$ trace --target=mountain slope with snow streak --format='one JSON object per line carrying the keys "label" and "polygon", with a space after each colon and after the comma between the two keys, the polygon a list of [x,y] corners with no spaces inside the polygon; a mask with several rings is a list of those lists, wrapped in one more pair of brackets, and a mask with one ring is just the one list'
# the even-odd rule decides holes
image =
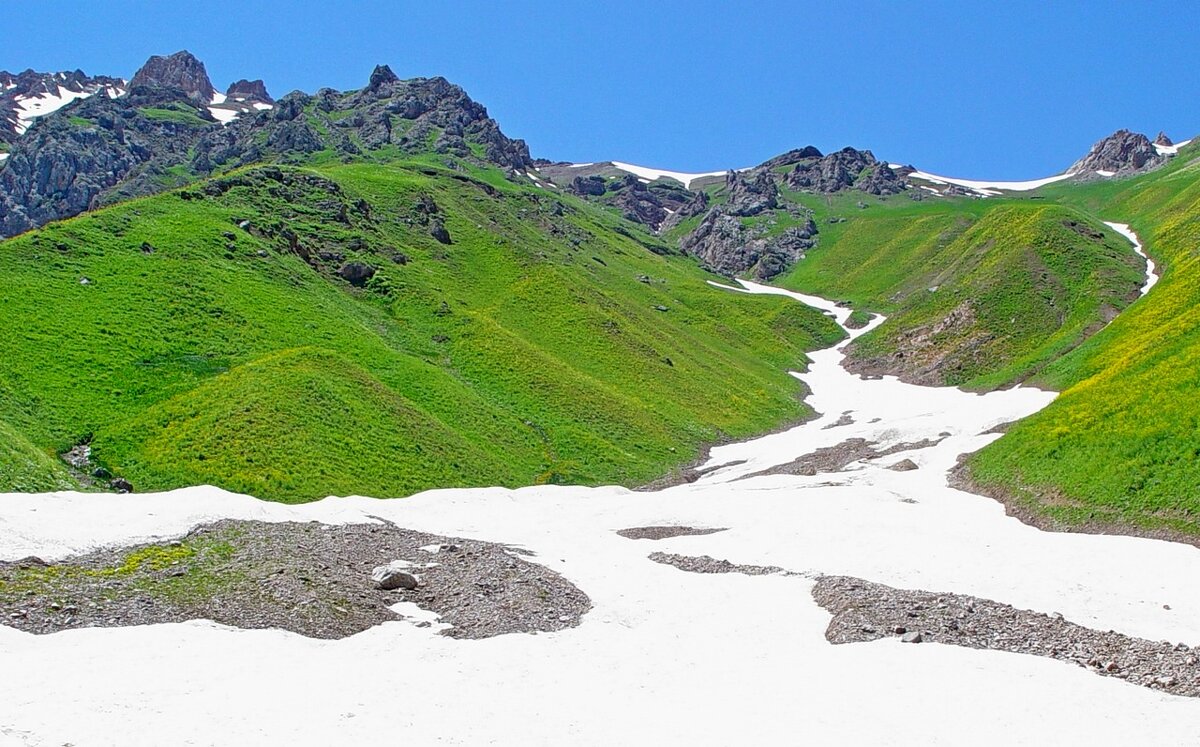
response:
{"label": "mountain slope with snow streak", "polygon": [[[366,741],[384,732],[420,744],[609,744],[616,742],[701,745],[800,740],[854,744],[957,744],[1001,737],[1006,744],[1187,743],[1200,727],[1196,702],[1042,657],[891,639],[833,646],[824,637],[830,617],[809,595],[817,575],[844,574],[903,588],[969,594],[1148,639],[1200,645],[1200,550],[1176,544],[1135,538],[1046,533],[1020,523],[989,499],[945,487],[945,477],[959,454],[998,438],[985,430],[1043,407],[1054,394],[1023,388],[983,395],[856,378],[839,366],[840,349],[817,352],[804,379],[824,417],[791,430],[714,450],[705,479],[655,492],[636,493],[620,488],[543,487],[433,491],[395,502],[355,497],[287,507],[200,486],[159,495],[6,495],[0,503],[0,559],[37,553],[51,559],[92,547],[179,536],[192,526],[221,517],[334,523],[386,520],[426,532],[513,544],[578,585],[594,603],[578,627],[546,635],[511,634],[478,641],[454,640],[412,622],[391,622],[346,639],[322,642],[275,630],[242,631],[205,622],[71,631],[39,637],[0,627],[0,653],[11,675],[0,682],[2,744],[150,745],[170,741],[206,745],[251,740],[259,744],[300,745]],[[855,435],[885,444],[916,441],[941,433],[939,444],[849,465],[836,473],[747,477],[747,473]],[[650,561],[654,551],[781,568],[795,575],[693,574]],[[615,531],[647,524],[725,528],[717,533],[657,541],[624,539]],[[886,468],[906,456],[920,468],[902,473]],[[820,299],[801,297],[838,316],[846,311]],[[742,291],[781,293],[752,283]]]}

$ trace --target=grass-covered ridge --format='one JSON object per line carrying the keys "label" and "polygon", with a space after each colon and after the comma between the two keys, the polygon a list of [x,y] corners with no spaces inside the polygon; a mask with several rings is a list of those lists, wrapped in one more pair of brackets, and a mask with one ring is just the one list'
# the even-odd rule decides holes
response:
{"label": "grass-covered ridge", "polygon": [[1123,525],[1143,530],[1165,529],[1200,535],[1200,249],[1200,168],[1198,148],[1190,147],[1164,169],[1132,179],[1047,190],[1047,196],[1109,220],[1130,223],[1163,271],[1161,282],[1100,333],[1045,371],[1043,379],[1063,393],[1051,406],[1014,426],[1002,439],[975,455],[969,463],[972,478],[983,486],[1005,492],[1042,516],[1068,524]]}
{"label": "grass-covered ridge", "polygon": [[[389,164],[325,164],[311,168],[257,167],[163,195],[123,203],[1,242],[0,333],[11,347],[0,359],[0,490],[61,488],[65,473],[54,455],[90,437],[95,461],[143,491],[206,482],[276,500],[308,500],[331,494],[403,495],[427,487],[494,484],[644,482],[693,457],[702,444],[722,436],[743,437],[806,414],[799,385],[784,371],[804,365],[804,351],[832,343],[842,334],[826,316],[783,299],[714,293],[695,264],[591,205],[506,181],[500,172],[421,158]],[[451,243],[435,237],[444,226]]]}
{"label": "grass-covered ridge", "polygon": [[912,199],[900,196],[848,211],[841,196],[815,208],[819,215],[836,215],[842,221],[822,224],[820,244],[783,279],[781,284],[830,297],[850,300],[858,307],[886,313],[889,320],[850,347],[850,365],[857,370],[897,374],[917,383],[987,389],[1040,377],[1046,366],[1084,341],[1134,299],[1142,282],[1144,263],[1132,252],[1128,242],[1094,218],[1070,207],[1032,200]]}

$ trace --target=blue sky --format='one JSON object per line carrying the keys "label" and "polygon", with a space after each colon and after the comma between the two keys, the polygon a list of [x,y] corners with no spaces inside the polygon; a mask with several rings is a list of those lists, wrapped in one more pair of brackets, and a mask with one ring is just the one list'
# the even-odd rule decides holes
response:
{"label": "blue sky", "polygon": [[1200,27],[1200,7],[1188,3],[1044,2],[703,2],[422,2],[344,3],[288,2],[10,2],[0,52],[0,69],[74,70],[129,77],[148,55],[187,48],[203,60],[218,89],[239,77],[263,78],[276,97],[295,89],[360,88],[375,63],[388,62],[401,77],[444,75],[485,105],[509,135],[526,139],[536,157],[578,161],[618,159],[663,168],[706,170],[751,165],[790,148],[811,144],[828,151],[848,144],[946,175],[982,178],[1033,178],[1061,171],[1097,139],[1120,127],[1183,138],[1200,133],[1194,32]]}

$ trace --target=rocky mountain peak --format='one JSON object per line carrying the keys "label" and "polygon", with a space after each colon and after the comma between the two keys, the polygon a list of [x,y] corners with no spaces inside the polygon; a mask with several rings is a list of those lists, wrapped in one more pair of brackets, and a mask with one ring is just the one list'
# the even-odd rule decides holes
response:
{"label": "rocky mountain peak", "polygon": [[201,104],[206,104],[212,100],[215,92],[203,63],[188,51],[184,50],[165,57],[156,55],[149,58],[145,64],[136,73],[130,83],[131,88],[143,87],[176,89],[181,91],[190,99]]}
{"label": "rocky mountain peak", "polygon": [[1167,136],[1165,132],[1160,131],[1155,139],[1153,144],[1161,146],[1170,147],[1174,145],[1173,141]]}
{"label": "rocky mountain peak", "polygon": [[242,79],[230,85],[226,93],[228,98],[237,100],[258,101],[265,103],[274,103],[267,90],[264,83],[261,79],[251,80]]}
{"label": "rocky mountain peak", "polygon": [[377,65],[372,72],[369,81],[368,90],[374,92],[386,84],[400,82],[398,77],[391,69],[389,65]]}
{"label": "rocky mountain peak", "polygon": [[1080,175],[1089,175],[1099,171],[1118,173],[1129,173],[1157,166],[1166,161],[1166,157],[1159,154],[1150,140],[1143,134],[1122,129],[1095,143],[1087,155],[1071,166],[1070,171]]}

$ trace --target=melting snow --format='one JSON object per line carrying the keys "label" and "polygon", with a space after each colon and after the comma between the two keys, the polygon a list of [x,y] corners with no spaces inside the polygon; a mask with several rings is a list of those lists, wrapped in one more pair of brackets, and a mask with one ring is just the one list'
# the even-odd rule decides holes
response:
{"label": "melting snow", "polygon": [[[833,647],[823,637],[830,616],[808,594],[816,574],[847,574],[898,587],[970,594],[1136,636],[1200,645],[1200,551],[1180,544],[1128,537],[1042,532],[1007,516],[1000,503],[946,487],[946,474],[960,456],[999,438],[990,428],[1038,411],[1056,395],[1021,387],[983,395],[855,377],[840,366],[843,346],[813,353],[807,372],[793,374],[809,386],[819,418],[791,430],[713,449],[700,481],[651,492],[563,486],[437,490],[400,500],[332,498],[301,506],[268,503],[208,487],[129,495],[67,493],[0,496],[0,558],[58,557],[104,545],[178,536],[200,523],[225,517],[339,523],[383,519],[421,531],[518,545],[586,591],[594,605],[577,629],[461,642],[406,622],[388,623],[342,641],[318,641],[277,630],[236,630],[206,622],[72,631],[39,637],[0,626],[2,735],[27,735],[38,744],[347,744],[390,739],[420,744],[736,744],[786,742],[954,745],[992,739],[1014,744],[1184,744],[1200,733],[1197,703],[1045,658],[893,639]],[[614,530],[649,525],[723,526],[727,532],[662,540],[653,549],[794,570],[798,576],[701,575],[650,562],[646,543],[626,541]],[[939,444],[809,477],[749,475],[856,436],[888,445],[943,437]],[[845,322],[851,312],[824,299],[744,282],[736,291],[791,296]],[[895,473],[880,463],[906,457],[920,469]],[[428,612],[405,605],[415,621],[434,622]],[[848,410],[855,422],[828,430]]]}
{"label": "melting snow", "polygon": [[91,96],[95,90],[72,91],[60,86],[56,86],[56,94],[45,93],[29,97],[17,97],[16,102],[18,107],[16,112],[18,119],[15,128],[18,135],[22,134],[27,131],[35,118],[49,114],[75,100]]}
{"label": "melting snow", "polygon": [[211,115],[223,125],[227,125],[238,118],[240,113],[235,110],[211,106],[207,108]]}
{"label": "melting snow", "polygon": [[1095,172],[1097,174],[1104,177],[1110,177],[1114,176],[1116,172],[1108,170],[1097,169]]}
{"label": "melting snow", "polygon": [[1146,273],[1146,280],[1139,293],[1144,296],[1160,279],[1156,273],[1156,264],[1145,252],[1139,238],[1129,225],[1115,222],[1105,222],[1105,224],[1124,237],[1133,244],[1134,251],[1145,259],[1147,264]]}
{"label": "melting snow", "polygon": [[648,182],[663,178],[673,179],[683,184],[686,188],[690,188],[692,182],[705,177],[720,177],[726,174],[727,170],[699,173],[691,173],[671,171],[649,168],[626,163],[613,161],[612,165],[616,168],[633,174]]}
{"label": "melting snow", "polygon": [[[912,172],[911,176],[938,184],[952,184],[975,190],[990,196],[1000,194],[994,190],[1019,191],[1029,191],[1048,184],[1064,180],[1072,177],[1075,173],[1071,172],[1041,179],[1024,181],[998,181],[970,180],[941,176],[917,170]],[[902,168],[897,164],[888,164],[893,169]]]}
{"label": "melting snow", "polygon": [[1155,143],[1154,148],[1159,155],[1176,155],[1180,149],[1192,142],[1192,138],[1169,146]]}

